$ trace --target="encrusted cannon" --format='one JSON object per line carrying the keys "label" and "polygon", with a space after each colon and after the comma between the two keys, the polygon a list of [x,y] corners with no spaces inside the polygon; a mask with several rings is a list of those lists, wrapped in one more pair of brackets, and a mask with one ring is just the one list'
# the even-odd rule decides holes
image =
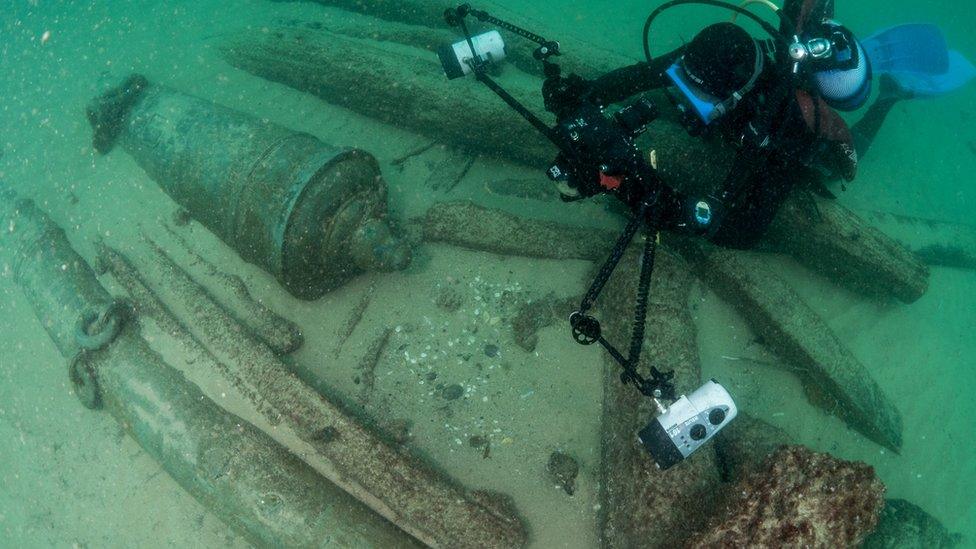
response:
{"label": "encrusted cannon", "polygon": [[332,147],[309,135],[284,128],[147,81],[142,75],[131,75],[119,86],[92,100],[86,111],[94,131],[94,147],[105,155],[118,142],[163,190],[245,259],[271,272],[288,291],[301,299],[315,299],[337,287],[359,272],[372,270],[389,271],[406,268],[410,261],[410,249],[393,235],[386,221],[386,188],[375,159],[365,151]]}
{"label": "encrusted cannon", "polygon": [[105,408],[151,457],[197,500],[258,547],[303,546],[414,547],[411,539],[319,474],[282,446],[244,420],[223,410],[152,350],[139,335],[134,323],[127,322],[126,308],[118,304],[99,283],[91,268],[69,243],[63,231],[30,201],[17,199],[12,193],[0,189],[0,262],[24,292],[41,325],[69,364],[68,370],[74,391],[88,408]]}

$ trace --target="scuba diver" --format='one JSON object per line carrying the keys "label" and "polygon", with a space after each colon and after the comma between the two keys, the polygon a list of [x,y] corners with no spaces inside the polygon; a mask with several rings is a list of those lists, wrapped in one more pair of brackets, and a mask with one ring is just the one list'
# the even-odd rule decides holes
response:
{"label": "scuba diver", "polygon": [[[867,151],[890,110],[902,99],[938,95],[960,86],[972,76],[972,66],[954,52],[949,52],[938,29],[929,25],[901,25],[860,41],[847,29],[833,20],[833,0],[789,0],[781,11],[780,34],[796,38],[786,51],[773,40],[757,40],[739,25],[729,22],[708,26],[681,48],[640,63],[613,71],[591,82],[572,75],[550,88],[548,107],[558,115],[576,108],[580,99],[604,107],[650,90],[667,89],[690,134],[716,136],[739,151],[731,172],[704,204],[709,208],[707,227],[690,220],[703,212],[676,192],[661,214],[660,229],[704,233],[713,243],[732,248],[751,248],[757,243],[792,190],[804,186],[832,198],[824,183],[854,180],[860,159]],[[856,125],[850,128],[836,111],[854,111],[869,101],[873,76],[880,75],[881,93]],[[590,195],[602,189],[582,186],[572,192]]]}
{"label": "scuba diver", "polygon": [[[600,344],[621,367],[620,380],[654,401],[660,414],[638,433],[638,439],[663,470],[687,458],[734,418],[738,410],[729,393],[713,379],[689,395],[678,397],[671,379],[675,373],[660,371],[654,366],[638,372],[645,331],[648,297],[659,231],[699,235],[725,247],[748,248],[757,243],[790,193],[804,184],[828,194],[824,182],[855,179],[859,156],[865,153],[892,107],[905,98],[940,95],[962,86],[976,75],[976,69],[957,52],[949,51],[940,31],[931,25],[904,25],[887,29],[861,41],[833,19],[833,0],[789,0],[781,10],[767,0],[748,0],[740,7],[720,0],[671,0],[652,12],[644,26],[645,61],[588,81],[576,75],[563,76],[553,57],[560,55],[560,44],[465,4],[445,11],[447,23],[462,30],[466,39],[438,50],[445,73],[451,79],[472,74],[555,145],[560,152],[547,171],[568,201],[601,195],[613,195],[631,211],[629,222],[569,322],[575,342],[585,345]],[[690,134],[718,137],[737,151],[728,174],[704,195],[693,196],[665,182],[635,140],[657,116],[656,106],[644,97],[618,110],[607,107],[654,89],[668,89]],[[542,93],[546,109],[557,117],[555,127],[547,124],[494,80],[487,67],[506,56],[503,40],[496,30],[473,37],[466,22],[470,16],[538,44],[533,56],[542,62],[545,76]],[[637,233],[644,232],[633,324],[627,355],[606,339],[599,321],[589,313]],[[758,40],[733,22],[709,25],[688,44],[660,57],[650,56],[650,28],[659,15],[670,8],[689,4],[712,5],[749,18],[763,29],[770,39]],[[854,128],[849,128],[836,110],[857,110],[869,101],[873,77],[881,79],[881,94]],[[755,2],[772,7],[780,22],[779,29],[744,7]]]}

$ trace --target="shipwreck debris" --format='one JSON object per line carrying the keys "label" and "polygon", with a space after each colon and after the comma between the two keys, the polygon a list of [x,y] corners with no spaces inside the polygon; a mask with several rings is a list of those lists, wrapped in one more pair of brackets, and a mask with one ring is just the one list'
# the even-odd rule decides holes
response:
{"label": "shipwreck debris", "polygon": [[[657,413],[652,402],[632,387],[621,383],[619,366],[608,354],[604,360],[603,430],[599,520],[602,544],[606,548],[653,547],[681,546],[692,532],[705,524],[720,484],[719,472],[713,445],[702,448],[681,465],[665,472],[661,471],[635,436]],[[693,278],[688,267],[678,255],[659,249],[652,278],[646,326],[647,335],[639,369],[645,373],[652,364],[662,371],[673,370],[679,395],[699,387],[701,376],[695,325],[687,305]],[[631,334],[640,256],[632,245],[597,302],[608,339],[625,348]]]}
{"label": "shipwreck debris", "polygon": [[[74,378],[87,384],[79,392],[97,391],[101,405],[185,490],[256,546],[317,546],[324,543],[345,546],[412,546],[413,542],[394,527],[334,485],[255,427],[221,409],[180,373],[169,366],[139,337],[134,325],[127,322],[86,262],[72,249],[63,231],[29,201],[16,199],[11,193],[0,190],[0,218],[7,229],[0,240],[0,257],[11,266],[13,278],[21,286],[42,325],[63,356],[87,376]],[[82,319],[94,319],[85,330],[90,338],[76,338]],[[97,335],[100,345],[82,345]]]}
{"label": "shipwreck debris", "polygon": [[434,300],[435,305],[441,309],[449,313],[454,313],[461,309],[464,303],[464,295],[456,288],[451,285],[446,284],[438,288]]}
{"label": "shipwreck debris", "polygon": [[884,212],[866,211],[861,213],[865,220],[913,252],[926,265],[976,270],[976,226],[939,220],[927,219]]}
{"label": "shipwreck debris", "polygon": [[454,154],[449,154],[447,159],[443,160],[434,170],[426,182],[433,190],[448,193],[452,192],[467,176],[474,165],[477,159],[475,155],[460,157]]}
{"label": "shipwreck debris", "polygon": [[720,249],[680,239],[675,240],[688,262],[695,267],[696,272],[717,294],[735,307],[769,348],[789,363],[802,381],[812,403],[836,415],[873,441],[896,452],[900,449],[902,441],[902,416],[853,353],[843,345],[823,319],[807,306],[794,290],[763,261],[761,254]]}
{"label": "shipwreck debris", "polygon": [[837,284],[864,295],[883,297],[892,296],[905,303],[917,301],[928,290],[929,270],[909,249],[870,225],[851,211],[838,204],[836,200],[808,197],[805,206],[800,193],[795,193],[777,213],[777,219],[767,232],[766,241],[778,251],[787,253],[800,263]]}
{"label": "shipwreck debris", "polygon": [[245,259],[271,272],[288,291],[301,299],[315,299],[364,270],[392,271],[405,268],[410,262],[410,250],[394,236],[386,223],[386,189],[376,160],[364,151],[331,147],[312,137],[149,82],[141,75],[131,75],[117,88],[93,100],[86,108],[98,150],[106,154],[117,141],[163,190]]}
{"label": "shipwreck debris", "polygon": [[[274,27],[268,33],[257,28],[241,30],[225,37],[219,46],[223,56],[231,65],[272,81],[279,82],[353,111],[477,154],[487,153],[539,166],[546,166],[555,155],[555,147],[521,119],[514,115],[487,89],[472,87],[461,92],[445,78],[435,56],[425,50],[404,46],[394,47],[369,39],[354,38],[326,31],[289,27]],[[539,80],[524,75],[509,91],[524,101],[539,100]]]}
{"label": "shipwreck debris", "polygon": [[[381,40],[390,40],[405,43],[434,51],[439,46],[452,43],[462,38],[459,32],[453,32],[444,19],[445,9],[457,7],[457,2],[420,0],[409,0],[393,2],[386,0],[305,0],[316,3],[345,10],[365,16],[351,23],[348,16],[334,25],[330,23],[329,28],[338,27],[338,32]],[[635,63],[636,59],[621,55],[598,44],[588,42],[569,36],[561,36],[560,41],[566,51],[573,51],[575,55],[559,62],[566,74],[575,73],[591,77],[596,77],[612,70]],[[507,59],[522,70],[542,75],[542,67],[534,55],[535,45],[524,40],[512,40],[506,47]],[[527,25],[536,26],[531,22],[525,22],[525,14],[516,14],[501,4],[488,0],[482,0],[477,7],[490,11],[494,15]],[[475,32],[480,28],[480,23],[472,21]]]}
{"label": "shipwreck debris", "polygon": [[579,296],[559,299],[554,293],[550,293],[545,296],[531,301],[519,307],[518,311],[511,324],[515,343],[526,352],[533,352],[538,344],[538,332],[542,329],[552,325],[561,320],[566,320],[583,299]]}
{"label": "shipwreck debris", "polygon": [[899,499],[889,499],[881,513],[877,529],[864,542],[863,549],[905,549],[909,548],[930,549],[949,549],[962,545],[962,535],[951,533],[942,523],[919,507],[905,500]]}
{"label": "shipwreck debris", "polygon": [[237,275],[226,273],[204,257],[188,242],[184,236],[167,225],[162,224],[166,230],[197,264],[201,265],[202,271],[206,276],[200,283],[216,298],[222,294],[213,291],[218,284],[232,295],[233,299],[219,299],[221,305],[230,311],[239,322],[243,324],[259,339],[279,354],[289,354],[299,349],[303,343],[303,335],[298,325],[275,312],[254,298],[241,277]]}
{"label": "shipwreck debris", "polygon": [[213,356],[172,313],[161,299],[150,289],[140,273],[123,253],[101,242],[98,251],[98,259],[99,269],[109,272],[115,280],[126,291],[137,314],[143,319],[152,319],[160,329],[178,342],[187,356],[186,362],[201,371],[217,372],[226,380],[273,426],[280,424],[282,412],[278,410],[259,394],[237,374]]}
{"label": "shipwreck debris", "polygon": [[390,164],[402,170],[403,165],[407,163],[408,160],[421,155],[438,145],[436,141],[432,141],[410,150],[399,156],[391,161]]}
{"label": "shipwreck debris", "polygon": [[574,458],[560,451],[555,451],[550,454],[546,469],[551,479],[568,495],[574,495],[576,488],[576,479],[579,473],[579,464]]}
{"label": "shipwreck debris", "polygon": [[345,344],[360,324],[368,307],[372,300],[373,295],[375,291],[375,284],[370,284],[365,290],[359,298],[355,306],[350,313],[349,317],[338,336],[338,341],[336,347],[336,357],[341,352]]}
{"label": "shipwreck debris", "polygon": [[581,259],[592,260],[605,257],[617,236],[609,231],[591,228],[580,228],[539,220],[531,220],[495,209],[486,208],[467,201],[436,203],[428,211],[423,221],[424,238],[428,241],[442,242],[465,248],[505,255],[515,255],[553,259]]}
{"label": "shipwreck debris", "polygon": [[376,338],[371,341],[359,362],[358,366],[360,383],[360,391],[359,400],[360,404],[365,404],[369,402],[372,397],[376,382],[376,368],[386,349],[390,338],[394,332],[392,328],[386,328]]}

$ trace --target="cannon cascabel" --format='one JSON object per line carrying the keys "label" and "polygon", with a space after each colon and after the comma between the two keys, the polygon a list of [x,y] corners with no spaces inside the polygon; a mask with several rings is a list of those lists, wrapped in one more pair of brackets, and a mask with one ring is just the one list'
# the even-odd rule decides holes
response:
{"label": "cannon cascabel", "polygon": [[333,147],[308,134],[297,132],[147,81],[142,75],[131,75],[121,85],[90,101],[86,112],[94,131],[93,146],[104,155],[118,142],[172,199],[249,261],[269,271],[292,294],[302,299],[316,299],[364,270],[390,271],[403,269],[410,263],[410,249],[394,236],[386,222],[386,189],[376,160],[366,151]]}

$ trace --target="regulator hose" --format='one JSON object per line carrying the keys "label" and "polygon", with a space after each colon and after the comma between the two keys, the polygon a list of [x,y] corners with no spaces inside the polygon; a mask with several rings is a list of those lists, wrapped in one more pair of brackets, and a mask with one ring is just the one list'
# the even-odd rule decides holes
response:
{"label": "regulator hose", "polygon": [[[643,29],[643,47],[646,60],[649,64],[653,59],[650,50],[650,42],[649,38],[651,26],[661,13],[671,8],[684,5],[698,4],[722,8],[747,17],[751,19],[759,25],[776,41],[780,42],[784,49],[790,45],[790,39],[782,34],[769,23],[754,13],[740,6],[718,0],[672,0],[660,6],[651,13],[646,20]],[[794,28],[793,24],[781,10],[776,10],[776,14],[788,28]]]}

